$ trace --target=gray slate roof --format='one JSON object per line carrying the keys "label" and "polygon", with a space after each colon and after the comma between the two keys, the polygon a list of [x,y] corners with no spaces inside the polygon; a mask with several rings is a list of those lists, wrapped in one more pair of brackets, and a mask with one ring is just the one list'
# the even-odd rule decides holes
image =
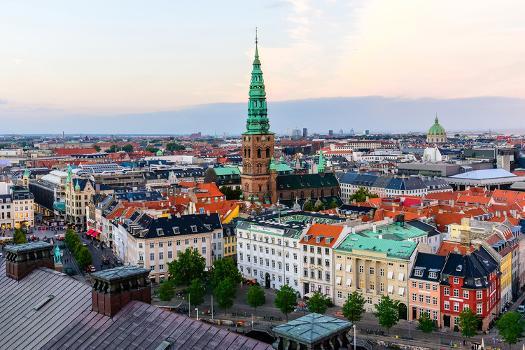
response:
{"label": "gray slate roof", "polygon": [[170,312],[142,302],[132,301],[112,318],[97,313],[91,310],[91,287],[64,274],[45,268],[38,268],[19,282],[5,276],[5,260],[0,258],[0,323],[2,330],[0,341],[0,349],[155,349],[166,340],[172,344],[170,349],[226,349],[271,350],[271,346],[226,330]]}

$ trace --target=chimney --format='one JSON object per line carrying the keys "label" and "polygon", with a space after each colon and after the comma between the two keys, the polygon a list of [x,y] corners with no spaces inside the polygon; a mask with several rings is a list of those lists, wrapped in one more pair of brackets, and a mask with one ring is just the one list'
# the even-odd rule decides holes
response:
{"label": "chimney", "polygon": [[6,276],[18,281],[19,281],[32,272],[35,268],[44,267],[54,269],[54,263],[52,253],[53,246],[45,242],[39,241],[16,245],[9,245],[5,247],[6,271]]}
{"label": "chimney", "polygon": [[115,315],[131,301],[141,301],[147,303],[151,303],[151,289],[149,277],[149,270],[133,266],[122,266],[111,269],[96,272],[91,275],[93,280],[92,299],[92,310],[101,314],[112,317]]}

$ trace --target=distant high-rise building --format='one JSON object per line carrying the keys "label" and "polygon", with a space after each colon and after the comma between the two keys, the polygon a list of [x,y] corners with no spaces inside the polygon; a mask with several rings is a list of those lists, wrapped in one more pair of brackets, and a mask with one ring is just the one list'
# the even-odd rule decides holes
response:
{"label": "distant high-rise building", "polygon": [[366,129],[368,130],[365,130],[365,135],[367,135],[367,137],[370,133],[370,130]]}
{"label": "distant high-rise building", "polygon": [[303,138],[307,138],[308,136],[308,130],[307,128],[303,128],[302,131],[302,136]]}
{"label": "distant high-rise building", "polygon": [[328,132],[328,134],[331,138],[333,135],[334,134],[332,129],[331,128]]}
{"label": "distant high-rise building", "polygon": [[297,139],[301,138],[301,133],[300,129],[293,129],[292,132],[292,136],[291,134],[292,139]]}

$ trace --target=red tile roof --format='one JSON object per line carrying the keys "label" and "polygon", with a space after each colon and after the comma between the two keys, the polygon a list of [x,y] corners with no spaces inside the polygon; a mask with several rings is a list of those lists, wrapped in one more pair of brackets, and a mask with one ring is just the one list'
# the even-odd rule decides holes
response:
{"label": "red tile roof", "polygon": [[[344,228],[342,226],[338,226],[325,224],[320,224],[316,223],[311,226],[308,230],[306,235],[302,240],[303,243],[313,245],[327,247],[333,247],[340,234],[341,234]],[[317,237],[322,237],[321,241],[317,243]],[[331,238],[330,242],[327,242],[326,238]]]}

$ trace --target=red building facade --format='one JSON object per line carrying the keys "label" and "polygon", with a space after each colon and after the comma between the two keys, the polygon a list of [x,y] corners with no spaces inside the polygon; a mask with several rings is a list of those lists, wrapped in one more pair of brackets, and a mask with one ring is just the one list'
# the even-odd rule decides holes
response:
{"label": "red building facade", "polygon": [[440,294],[442,322],[443,326],[452,328],[459,324],[459,315],[464,309],[468,308],[478,315],[482,321],[480,326],[482,330],[487,330],[491,322],[498,313],[498,307],[500,300],[500,274],[497,262],[482,247],[480,249],[464,255],[453,253],[449,254],[442,273],[442,277],[440,285]]}

